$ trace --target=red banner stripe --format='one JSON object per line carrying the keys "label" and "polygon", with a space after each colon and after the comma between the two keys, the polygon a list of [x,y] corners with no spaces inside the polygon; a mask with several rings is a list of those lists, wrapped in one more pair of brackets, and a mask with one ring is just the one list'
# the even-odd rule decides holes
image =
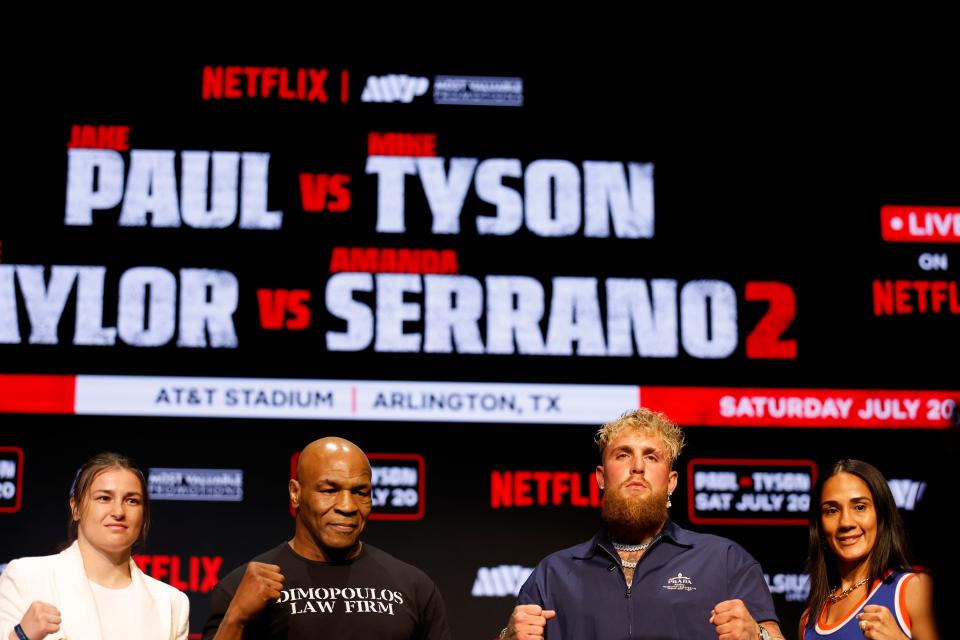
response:
{"label": "red banner stripe", "polygon": [[692,387],[654,387],[642,386],[641,393],[643,406],[666,413],[670,418],[684,426],[700,426],[815,427],[910,428],[948,429],[960,398],[960,391],[779,388]]}
{"label": "red banner stripe", "polygon": [[0,374],[0,412],[9,413],[74,414],[75,410],[76,377],[61,375],[22,375]]}

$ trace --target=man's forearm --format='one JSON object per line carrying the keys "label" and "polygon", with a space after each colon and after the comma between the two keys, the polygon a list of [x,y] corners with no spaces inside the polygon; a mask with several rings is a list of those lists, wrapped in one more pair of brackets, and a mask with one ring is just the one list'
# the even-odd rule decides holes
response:
{"label": "man's forearm", "polygon": [[229,610],[228,610],[218,628],[213,640],[242,640],[246,622],[238,620],[233,616],[232,617]]}
{"label": "man's forearm", "polygon": [[784,640],[784,636],[777,623],[772,621],[765,621],[758,624],[762,627],[768,632],[771,640]]}

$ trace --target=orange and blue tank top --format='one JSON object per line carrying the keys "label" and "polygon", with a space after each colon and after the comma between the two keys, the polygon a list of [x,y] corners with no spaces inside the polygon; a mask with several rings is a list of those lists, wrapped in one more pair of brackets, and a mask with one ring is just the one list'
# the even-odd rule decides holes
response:
{"label": "orange and blue tank top", "polygon": [[832,640],[863,640],[863,634],[858,625],[857,615],[868,605],[878,605],[886,607],[891,613],[902,633],[911,638],[911,625],[906,606],[906,585],[916,573],[889,572],[884,579],[875,581],[867,595],[841,620],[829,625],[825,624],[826,603],[812,628],[804,623],[804,631],[803,640],[827,639]]}

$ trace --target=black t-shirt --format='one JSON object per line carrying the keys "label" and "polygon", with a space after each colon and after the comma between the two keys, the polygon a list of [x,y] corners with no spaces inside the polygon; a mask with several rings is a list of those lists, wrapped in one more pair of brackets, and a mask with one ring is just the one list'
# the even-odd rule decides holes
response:
{"label": "black t-shirt", "polygon": [[[261,616],[245,628],[244,639],[277,638],[296,640],[326,638],[369,640],[449,640],[450,633],[441,596],[433,581],[421,571],[364,542],[360,554],[353,560],[336,563],[312,561],[297,555],[286,542],[253,559],[259,562],[279,565],[285,580],[279,599],[268,604]],[[204,629],[203,640],[213,638],[247,568],[244,564],[226,576],[212,591],[210,613]]]}

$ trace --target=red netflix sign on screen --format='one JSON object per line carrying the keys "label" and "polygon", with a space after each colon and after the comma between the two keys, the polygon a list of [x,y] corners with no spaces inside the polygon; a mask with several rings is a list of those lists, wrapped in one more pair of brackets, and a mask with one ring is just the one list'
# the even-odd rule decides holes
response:
{"label": "red netflix sign on screen", "polygon": [[594,473],[590,472],[547,470],[493,470],[490,476],[490,505],[492,509],[536,507],[600,507],[602,498]]}

